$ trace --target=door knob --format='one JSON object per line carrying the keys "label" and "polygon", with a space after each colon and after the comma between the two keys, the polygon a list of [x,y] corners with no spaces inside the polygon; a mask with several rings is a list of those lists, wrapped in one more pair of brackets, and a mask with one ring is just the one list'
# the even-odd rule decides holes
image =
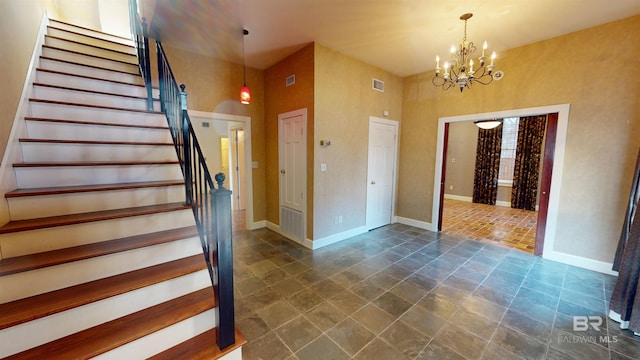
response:
{"label": "door knob", "polygon": [[286,173],[285,169],[282,169],[281,168],[280,173],[285,174]]}

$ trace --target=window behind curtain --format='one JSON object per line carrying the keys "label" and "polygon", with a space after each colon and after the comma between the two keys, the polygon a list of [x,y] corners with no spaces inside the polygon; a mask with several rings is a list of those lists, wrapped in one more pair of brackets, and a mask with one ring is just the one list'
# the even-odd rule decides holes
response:
{"label": "window behind curtain", "polygon": [[512,118],[504,118],[502,126],[503,127],[501,149],[501,153],[499,175],[499,184],[504,185],[512,185],[517,141],[518,133],[518,129],[519,117],[514,117]]}

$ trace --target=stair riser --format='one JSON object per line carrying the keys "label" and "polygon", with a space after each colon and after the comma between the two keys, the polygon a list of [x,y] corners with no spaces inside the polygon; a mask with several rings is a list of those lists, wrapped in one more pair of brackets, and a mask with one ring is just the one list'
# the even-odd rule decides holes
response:
{"label": "stair riser", "polygon": [[[126,344],[122,346],[92,358],[92,359],[97,360],[147,358],[158,353],[168,349],[180,343],[211,329],[215,328],[216,320],[215,309],[211,309],[177,323],[173,325]],[[237,357],[223,358],[229,360],[243,360]]]}
{"label": "stair riser", "polygon": [[[51,85],[63,86],[87,90],[105,92],[130,96],[145,97],[147,96],[145,87],[134,85],[132,82],[131,85],[106,81],[99,81],[92,79],[48,72],[39,70],[36,75],[36,82]],[[153,89],[152,95],[157,98],[159,95],[159,89]]]}
{"label": "stair riser", "polygon": [[177,161],[175,149],[172,144],[168,146],[140,145],[77,144],[55,143],[45,143],[23,142],[21,144],[24,162],[57,162],[61,159],[68,161],[129,161],[134,158],[137,161]]}
{"label": "stair riser", "polygon": [[45,45],[47,45],[62,49],[99,57],[123,62],[131,64],[137,64],[137,57],[133,55],[117,52],[82,44],[72,42],[47,36],[45,39]]}
{"label": "stair riser", "polygon": [[58,22],[54,20],[50,20],[50,24],[48,25],[58,28],[72,31],[78,33],[87,35],[103,39],[110,41],[121,43],[126,45],[133,46],[133,41],[129,39],[125,39],[120,37],[107,34],[77,27],[66,23]]}
{"label": "stair riser", "polygon": [[[208,272],[204,270],[140,289],[89,304],[0,331],[0,339],[20,339],[20,341],[8,341],[0,340],[0,356],[10,355],[89,328],[173,299],[186,294],[211,286],[211,282],[208,276]],[[65,321],[65,319],[74,319],[74,321]]]}
{"label": "stair riser", "polygon": [[112,276],[180,259],[186,257],[203,253],[198,236],[142,248],[62,264],[43,269],[38,269],[0,277],[0,283],[3,289],[12,290],[0,293],[0,304],[21,299]]}
{"label": "stair riser", "polygon": [[166,203],[185,202],[185,189],[183,185],[176,186],[121,190],[76,193],[7,198],[12,220],[19,220],[95,211],[108,210],[130,207],[152,205]]}
{"label": "stair riser", "polygon": [[64,248],[131,236],[195,225],[193,213],[189,208],[184,210],[107,220],[71,225],[10,233],[0,235],[0,246],[4,258],[19,256]]}
{"label": "stair riser", "polygon": [[112,70],[121,71],[133,74],[139,74],[139,65],[112,61],[108,59],[97,58],[93,56],[79,54],[52,48],[44,47],[42,50],[42,56],[86,65],[99,67]]}
{"label": "stair riser", "polygon": [[115,166],[61,166],[39,167],[15,168],[17,180],[18,188],[33,188],[63,186],[90,185],[170,180],[183,180],[182,174],[180,168],[177,164],[170,164],[166,165],[137,165]]}
{"label": "stair riser", "polygon": [[98,39],[91,36],[87,36],[80,34],[66,31],[62,30],[52,27],[48,27],[47,33],[48,35],[57,37],[85,44],[97,46],[103,48],[114,50],[125,53],[129,54],[136,55],[136,50],[134,47],[101,39]]}
{"label": "stair riser", "polygon": [[83,140],[94,141],[135,141],[165,143],[172,143],[171,135],[169,129],[156,129],[138,128],[97,125],[75,124],[27,120],[27,133],[30,138],[47,139]]}
{"label": "stair riser", "polygon": [[91,121],[118,124],[133,124],[147,126],[158,126],[167,127],[167,122],[166,117],[162,114],[154,114],[142,112],[134,112],[104,109],[100,109],[83,106],[34,102],[30,103],[32,116],[40,118],[73,120],[82,121]]}
{"label": "stair riser", "polygon": [[[147,110],[147,99],[133,98],[111,95],[99,94],[87,92],[34,85],[33,97],[39,99],[66,102],[71,102],[80,103],[88,105],[106,106],[137,110]],[[154,111],[160,111],[160,106],[159,101],[154,101]]]}

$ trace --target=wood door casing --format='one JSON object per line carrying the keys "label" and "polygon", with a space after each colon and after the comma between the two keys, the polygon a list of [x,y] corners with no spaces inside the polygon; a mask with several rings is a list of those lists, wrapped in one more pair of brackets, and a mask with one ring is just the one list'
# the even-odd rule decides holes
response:
{"label": "wood door casing", "polygon": [[544,244],[545,233],[548,210],[551,182],[555,152],[555,148],[558,120],[558,113],[552,113],[547,115],[547,126],[542,169],[539,201],[539,205],[534,252],[535,255],[542,255]]}

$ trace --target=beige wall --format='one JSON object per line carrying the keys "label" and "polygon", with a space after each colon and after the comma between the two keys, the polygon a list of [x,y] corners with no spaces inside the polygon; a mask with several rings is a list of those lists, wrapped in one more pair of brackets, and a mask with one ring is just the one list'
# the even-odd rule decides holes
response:
{"label": "beige wall", "polygon": [[29,65],[30,60],[37,38],[40,23],[46,11],[52,17],[58,17],[58,11],[53,0],[1,0],[0,5],[0,50],[0,79],[2,83],[0,97],[0,152],[4,153],[19,101]]}
{"label": "beige wall", "polygon": [[[316,43],[315,50],[315,135],[313,142],[315,148],[314,209],[315,230],[312,239],[318,239],[360,227],[365,225],[367,177],[368,127],[370,116],[383,117],[383,110],[389,111],[388,119],[398,121],[402,120],[402,78],[332,50]],[[372,77],[384,81],[385,85],[384,93],[372,89]],[[331,145],[327,147],[320,147],[319,140],[331,140]],[[343,224],[335,224],[335,216],[343,216]],[[320,172],[320,163],[327,163],[327,172]]]}
{"label": "beige wall", "polygon": [[247,68],[247,84],[251,91],[252,97],[251,105],[242,105],[239,101],[239,92],[243,82],[243,68],[242,64],[236,64],[170,47],[163,44],[165,50],[177,82],[186,84],[188,108],[192,110],[246,116],[251,117],[251,124],[252,160],[258,163],[258,168],[253,168],[253,207],[254,221],[266,220],[266,201],[265,178],[266,161],[265,150],[264,95],[263,71]]}
{"label": "beige wall", "polygon": [[559,198],[559,211],[554,250],[605,262],[612,262],[628,197],[634,164],[640,143],[640,63],[640,42],[636,41],[640,30],[640,15],[630,18],[499,53],[496,69],[505,71],[504,79],[486,87],[479,86],[461,93],[454,90],[445,92],[431,85],[432,72],[414,75],[404,79],[403,122],[403,138],[401,143],[398,215],[423,221],[430,222],[432,205],[437,123],[440,117],[569,103],[570,109],[563,175],[560,194],[550,194]]}
{"label": "beige wall", "polygon": [[[310,44],[295,53],[265,70],[264,75],[265,92],[266,154],[267,163],[266,186],[269,190],[267,196],[267,220],[275,224],[279,224],[279,170],[278,147],[278,115],[290,111],[307,108],[307,214],[307,237],[311,239],[314,227],[313,216],[313,162],[314,150],[313,146],[314,124],[314,44]],[[288,87],[284,85],[286,77],[295,74],[295,84]]]}
{"label": "beige wall", "polygon": [[472,121],[460,122],[450,123],[449,130],[445,184],[445,194],[462,196],[471,198],[473,196],[474,182],[474,174],[476,155],[478,128]]}

